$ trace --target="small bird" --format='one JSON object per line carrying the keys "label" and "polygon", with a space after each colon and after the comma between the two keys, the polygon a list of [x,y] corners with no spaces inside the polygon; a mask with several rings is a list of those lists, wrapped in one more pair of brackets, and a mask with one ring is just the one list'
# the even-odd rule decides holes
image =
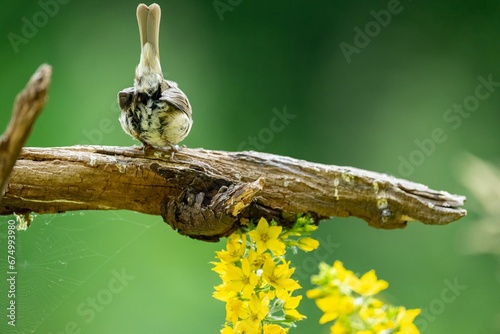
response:
{"label": "small bird", "polygon": [[177,144],[187,136],[192,126],[192,109],[187,97],[178,87],[177,83],[164,79],[159,58],[159,31],[161,11],[160,6],[154,3],[148,7],[144,4],[140,4],[137,8],[137,18],[139,27],[141,46],[141,52],[140,61],[135,71],[134,86],[124,89],[118,93],[118,103],[121,110],[119,121],[124,131],[132,137],[142,142],[144,149],[151,147],[168,147],[172,150],[172,154],[178,150]]}

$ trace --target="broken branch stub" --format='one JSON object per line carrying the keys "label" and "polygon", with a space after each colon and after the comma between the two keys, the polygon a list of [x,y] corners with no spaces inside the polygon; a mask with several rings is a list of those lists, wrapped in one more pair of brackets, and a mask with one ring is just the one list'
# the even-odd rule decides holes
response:
{"label": "broken branch stub", "polygon": [[18,94],[15,100],[11,119],[4,133],[0,138],[0,196],[1,198],[13,167],[20,152],[29,135],[38,116],[42,112],[48,97],[48,91],[50,84],[52,69],[50,65],[42,64],[35,72],[30,79],[23,90]]}

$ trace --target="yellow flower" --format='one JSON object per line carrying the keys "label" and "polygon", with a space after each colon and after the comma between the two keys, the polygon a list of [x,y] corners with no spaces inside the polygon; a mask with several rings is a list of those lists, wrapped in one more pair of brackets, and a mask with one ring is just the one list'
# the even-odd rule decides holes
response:
{"label": "yellow flower", "polygon": [[339,321],[336,321],[334,325],[330,327],[330,333],[333,334],[351,334],[352,332],[350,328],[346,326],[343,322]]}
{"label": "yellow flower", "polygon": [[264,293],[259,294],[255,293],[251,295],[250,300],[249,306],[250,312],[250,317],[253,317],[260,322],[261,321],[266,317],[269,311],[269,300],[266,294]]}
{"label": "yellow flower", "polygon": [[268,286],[266,287],[264,287],[263,291],[260,292],[261,299],[265,294],[271,302],[276,296],[277,298],[276,291],[272,289]]}
{"label": "yellow flower", "polygon": [[370,296],[376,294],[381,291],[388,287],[388,282],[384,280],[378,280],[374,270],[372,269],[363,275],[357,282],[357,283],[352,286],[353,290],[362,295],[366,296]]}
{"label": "yellow flower", "polygon": [[323,289],[316,288],[314,289],[309,290],[306,292],[306,296],[310,299],[314,299],[318,298],[323,295],[325,294],[323,290]]}
{"label": "yellow flower", "polygon": [[355,274],[351,271],[345,269],[341,261],[336,260],[334,263],[333,268],[337,278],[342,282],[350,286],[357,284],[358,279]]}
{"label": "yellow flower", "polygon": [[317,299],[316,302],[317,305],[324,313],[319,322],[322,324],[336,319],[340,316],[349,314],[353,312],[354,308],[354,301],[352,297],[348,296],[344,296],[337,294],[333,294],[326,297]]}
{"label": "yellow flower", "polygon": [[238,296],[238,293],[232,290],[229,290],[226,284],[224,283],[215,287],[215,290],[212,295],[214,298],[225,302],[230,299]]}
{"label": "yellow flower", "polygon": [[226,274],[223,278],[224,281],[227,282],[227,290],[232,291],[238,292],[242,292],[242,297],[247,298],[250,296],[258,282],[258,278],[255,272],[251,268],[250,264],[247,258],[243,258],[241,261],[241,268],[234,265],[228,265]]}
{"label": "yellow flower", "polygon": [[272,256],[268,253],[264,253],[260,254],[254,251],[250,250],[248,253],[248,260],[253,270],[257,271],[257,270],[261,269],[266,260]]}
{"label": "yellow flower", "polygon": [[234,232],[231,236],[227,238],[226,250],[216,252],[217,258],[224,262],[235,262],[239,261],[244,254],[246,247],[246,235],[238,232]]}
{"label": "yellow flower", "polygon": [[[249,314],[247,318],[239,322],[246,331],[247,332],[241,331],[245,333],[258,333],[262,320],[268,315],[269,311],[269,300],[265,294],[258,296],[255,292],[250,296],[249,307]],[[240,328],[237,329],[240,330]]]}
{"label": "yellow flower", "polygon": [[288,329],[285,329],[280,326],[276,324],[269,324],[263,326],[263,333],[266,334],[286,334],[288,331]]}
{"label": "yellow flower", "polygon": [[211,270],[217,273],[222,278],[223,275],[225,275],[227,267],[227,264],[222,262],[211,262],[214,266]]}
{"label": "yellow flower", "polygon": [[312,281],[318,287],[308,291],[306,296],[316,300],[316,304],[324,313],[320,320],[322,324],[331,321],[336,321],[330,329],[330,334],[346,334],[350,333],[363,334],[387,333],[404,334],[419,334],[418,330],[413,323],[415,317],[419,314],[420,310],[407,310],[403,307],[398,308],[384,303],[373,296],[388,287],[388,283],[383,280],[378,280],[374,270],[370,270],[359,278],[351,271],[345,269],[340,261],[336,261],[331,267],[324,263],[320,263],[320,273],[312,277]]}
{"label": "yellow flower", "polygon": [[232,329],[234,328],[228,327],[226,324],[225,326],[220,332],[220,334],[236,334],[234,330]]}
{"label": "yellow flower", "polygon": [[276,265],[272,258],[268,258],[263,266],[263,271],[262,276],[265,281],[276,289],[278,293],[282,293],[282,290],[289,292],[302,288],[295,280],[290,278],[296,268],[289,268],[289,262],[284,263],[276,266]]}
{"label": "yellow flower", "polygon": [[[213,266],[212,270],[219,274],[223,283],[215,287],[214,298],[226,302],[226,322],[224,327],[221,331],[222,334],[281,334],[288,333],[288,327],[305,317],[296,310],[303,296],[291,296],[292,291],[301,288],[297,281],[291,278],[295,268],[290,268],[290,262],[286,262],[284,258],[286,247],[296,246],[306,251],[312,250],[318,247],[318,242],[310,237],[300,238],[303,233],[308,233],[317,227],[308,225],[313,223],[311,218],[304,219],[289,231],[294,233],[282,233],[282,226],[271,226],[265,218],[261,218],[253,231],[245,232],[238,231],[227,238],[226,249],[216,252],[217,262],[212,262]],[[297,240],[287,238],[290,236],[298,236]],[[271,306],[273,314],[269,314]]]}
{"label": "yellow flower", "polygon": [[247,304],[242,301],[238,299],[235,298],[227,300],[226,309],[226,320],[231,322],[235,325],[237,323],[239,319],[243,319],[247,318],[249,314]]}
{"label": "yellow flower", "polygon": [[302,297],[301,295],[292,297],[293,296],[288,295],[287,297],[283,299],[284,301],[284,305],[283,307],[286,317],[289,318],[296,320],[301,320],[307,317],[299,313],[296,309],[301,301]]}
{"label": "yellow flower", "polygon": [[257,228],[253,230],[248,233],[252,239],[256,244],[258,253],[262,253],[268,249],[272,251],[275,255],[279,256],[285,254],[285,244],[278,238],[282,230],[282,226],[269,226],[268,222],[264,218],[260,218]]}
{"label": "yellow flower", "polygon": [[312,238],[308,237],[305,237],[298,240],[297,246],[304,251],[308,252],[318,248],[319,244],[320,243],[316,240]]}
{"label": "yellow flower", "polygon": [[406,311],[404,307],[400,307],[398,312],[397,321],[400,327],[396,334],[416,334],[420,333],[416,326],[413,323],[415,317],[419,315],[421,311],[420,309],[411,309]]}
{"label": "yellow flower", "polygon": [[241,320],[241,321],[234,325],[234,332],[237,334],[254,334],[252,333],[259,334],[260,332],[260,324],[245,320]]}
{"label": "yellow flower", "polygon": [[383,304],[379,305],[378,303],[369,303],[369,305],[364,305],[358,313],[361,318],[367,326],[371,328],[373,332],[377,333],[381,333],[390,329],[394,329],[395,327],[394,323],[391,318],[386,311],[386,308],[382,308]]}

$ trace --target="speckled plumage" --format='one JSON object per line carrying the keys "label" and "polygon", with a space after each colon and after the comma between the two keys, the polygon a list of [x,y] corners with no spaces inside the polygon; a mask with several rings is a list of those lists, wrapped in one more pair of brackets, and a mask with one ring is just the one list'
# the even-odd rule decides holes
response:
{"label": "speckled plumage", "polygon": [[141,40],[141,58],[135,74],[134,86],[123,90],[118,93],[118,103],[122,111],[119,120],[124,131],[132,137],[140,141],[146,146],[164,147],[169,146],[173,148],[188,135],[192,124],[192,110],[186,95],[180,90],[175,82],[163,79],[159,58],[158,39],[160,16],[160,8],[156,3],[149,6],[141,4],[136,8]]}

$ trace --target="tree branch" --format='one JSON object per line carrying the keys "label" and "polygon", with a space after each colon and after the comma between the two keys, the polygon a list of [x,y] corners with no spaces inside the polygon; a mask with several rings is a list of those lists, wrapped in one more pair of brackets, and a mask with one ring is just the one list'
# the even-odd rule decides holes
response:
{"label": "tree branch", "polygon": [[420,221],[426,224],[441,225],[449,223],[467,215],[462,207],[465,197],[433,190],[423,185],[377,173],[349,167],[329,166],[281,156],[254,152],[230,152],[183,148],[171,160],[169,153],[158,151],[149,152],[146,157],[140,148],[128,147],[75,146],[58,148],[27,148],[23,150],[12,174],[5,196],[0,202],[0,215],[25,212],[52,213],[75,210],[114,210],[123,209],[161,216],[169,225],[180,233],[194,238],[211,241],[227,235],[249,220],[264,216],[286,226],[293,222],[297,213],[310,213],[317,221],[334,216],[355,216],[363,219],[376,228],[390,229],[406,227],[406,221]]}
{"label": "tree branch", "polygon": [[17,158],[32,129],[33,124],[45,105],[52,71],[50,66],[46,64],[42,64],[36,71],[31,78],[24,89],[17,95],[15,102],[11,119],[5,132],[0,139],[0,198],[2,197],[5,187]]}

